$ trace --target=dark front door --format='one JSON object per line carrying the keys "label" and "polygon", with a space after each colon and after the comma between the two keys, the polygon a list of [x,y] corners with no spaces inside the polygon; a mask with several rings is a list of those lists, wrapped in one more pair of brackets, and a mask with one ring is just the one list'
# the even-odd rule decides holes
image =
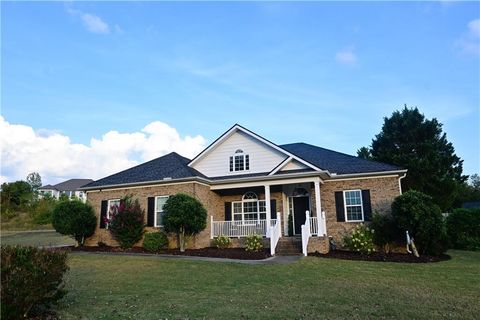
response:
{"label": "dark front door", "polygon": [[294,221],[294,226],[295,234],[297,235],[301,234],[301,227],[305,222],[306,215],[305,214],[307,210],[310,210],[309,205],[309,197],[307,196],[304,196],[300,197],[293,197]]}

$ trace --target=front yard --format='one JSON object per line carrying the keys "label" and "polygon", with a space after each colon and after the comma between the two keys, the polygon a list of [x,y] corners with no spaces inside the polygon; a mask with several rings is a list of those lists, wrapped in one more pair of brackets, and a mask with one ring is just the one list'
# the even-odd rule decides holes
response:
{"label": "front yard", "polygon": [[154,257],[117,256],[97,254],[74,253],[69,256],[71,269],[66,278],[69,292],[56,309],[63,319],[109,319],[214,318],[218,319],[241,318],[388,318],[396,319],[441,318],[476,319],[480,313],[480,253],[459,251],[450,251],[451,260],[438,263],[418,264],[382,263],[325,259],[313,257],[303,258],[300,262],[286,265],[247,265],[232,263],[219,263],[161,259]]}

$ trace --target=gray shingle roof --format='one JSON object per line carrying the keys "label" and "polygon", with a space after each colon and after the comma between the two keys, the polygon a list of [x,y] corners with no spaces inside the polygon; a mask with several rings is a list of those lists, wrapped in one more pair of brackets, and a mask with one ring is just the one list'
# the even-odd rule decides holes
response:
{"label": "gray shingle roof", "polygon": [[364,159],[327,149],[304,143],[293,143],[278,146],[323,170],[327,170],[331,173],[341,174],[364,173],[390,171],[401,170],[404,168],[392,165]]}
{"label": "gray shingle roof", "polygon": [[40,187],[39,190],[57,190],[55,186],[48,184],[47,185]]}
{"label": "gray shingle roof", "polygon": [[90,179],[71,179],[55,185],[53,187],[59,191],[74,191],[87,184],[92,182],[94,180]]}
{"label": "gray shingle roof", "polygon": [[166,155],[109,176],[85,185],[85,188],[105,186],[147,182],[152,181],[159,181],[167,178],[176,179],[194,177],[205,177],[203,174],[188,166],[190,159],[183,157],[173,151],[172,153]]}

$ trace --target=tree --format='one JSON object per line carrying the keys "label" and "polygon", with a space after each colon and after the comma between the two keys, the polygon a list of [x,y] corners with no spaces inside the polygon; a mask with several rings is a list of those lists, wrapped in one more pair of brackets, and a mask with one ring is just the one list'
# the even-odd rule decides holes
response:
{"label": "tree", "polygon": [[405,106],[403,110],[394,112],[390,118],[385,117],[381,132],[374,137],[370,148],[363,147],[357,151],[358,156],[364,158],[392,164],[409,169],[408,173],[402,181],[402,189],[406,191],[412,189],[421,191],[433,197],[438,205],[444,210],[451,208],[454,201],[458,185],[466,180],[467,176],[462,175],[462,167],[463,161],[456,155],[452,143],[447,141],[446,134],[442,130],[442,124],[435,119],[429,120],[415,108],[410,109]]}
{"label": "tree", "polygon": [[52,224],[55,230],[61,234],[68,235],[74,238],[79,245],[83,245],[86,237],[93,235],[96,227],[97,219],[92,207],[88,204],[77,200],[69,201],[58,202],[53,211],[52,220]]}
{"label": "tree", "polygon": [[454,207],[462,207],[462,204],[466,202],[480,201],[480,177],[477,173],[470,176],[470,180],[462,183],[459,183],[456,191],[456,195],[454,205]]}
{"label": "tree", "polygon": [[145,214],[143,209],[141,209],[138,199],[132,202],[132,196],[127,196],[120,200],[120,205],[110,208],[110,219],[107,221],[109,230],[112,235],[119,243],[123,249],[131,248],[136,243],[141,240],[144,233],[144,216]]}
{"label": "tree", "polygon": [[163,220],[165,231],[175,233],[177,233],[181,252],[185,252],[185,236],[192,236],[200,232],[206,228],[207,211],[206,210],[200,201],[186,194],[179,193],[169,198],[164,206],[164,215]]}
{"label": "tree", "polygon": [[42,185],[41,177],[39,173],[35,172],[31,172],[33,173],[28,174],[26,178],[27,183],[30,185],[35,194]]}
{"label": "tree", "polygon": [[31,201],[33,193],[31,186],[27,182],[23,181],[17,181],[12,183],[3,183],[1,187],[1,202],[2,206],[8,207],[12,206],[17,207],[21,207],[27,205]]}

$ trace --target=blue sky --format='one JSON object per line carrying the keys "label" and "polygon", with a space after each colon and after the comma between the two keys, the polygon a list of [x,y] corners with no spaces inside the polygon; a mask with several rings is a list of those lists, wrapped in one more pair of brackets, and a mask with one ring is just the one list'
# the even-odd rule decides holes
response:
{"label": "blue sky", "polygon": [[[478,2],[350,3],[252,3],[70,2],[2,2],[1,73],[1,107],[3,135],[17,135],[16,144],[4,141],[2,149],[2,180],[23,179],[29,171],[39,171],[45,180],[53,182],[75,175],[88,175],[90,171],[74,171],[90,158],[115,163],[95,172],[94,179],[174,149],[190,155],[213,140],[236,122],[279,144],[302,141],[351,154],[362,146],[368,145],[380,130],[383,118],[404,105],[417,106],[428,118],[435,117],[441,122],[458,155],[465,160],[465,174],[479,173],[480,37],[480,6]],[[153,151],[146,142],[152,135],[159,144],[166,129],[173,142]],[[52,163],[64,158],[69,164],[57,169]],[[99,146],[111,151],[111,155],[103,154]],[[122,147],[125,138],[125,153],[113,149]]]}

